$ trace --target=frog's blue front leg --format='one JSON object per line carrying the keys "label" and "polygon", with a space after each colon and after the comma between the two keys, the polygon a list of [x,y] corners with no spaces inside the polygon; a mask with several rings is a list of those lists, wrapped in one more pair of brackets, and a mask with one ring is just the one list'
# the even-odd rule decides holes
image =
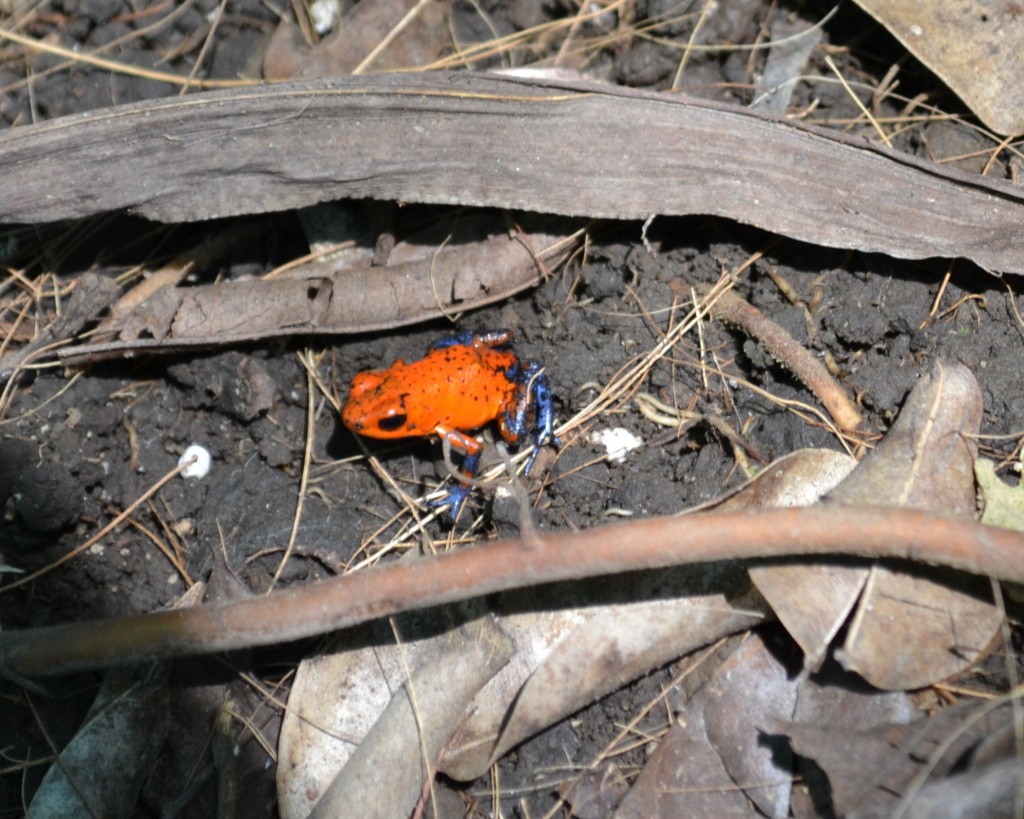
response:
{"label": "frog's blue front leg", "polygon": [[[471,484],[465,483],[460,480],[447,494],[435,500],[427,501],[428,506],[435,509],[448,506],[447,516],[451,523],[455,523],[466,501],[469,497],[473,488]],[[462,465],[461,474],[474,479],[480,462],[480,455],[466,455]]]}
{"label": "frog's blue front leg", "polygon": [[[449,507],[447,516],[454,525],[474,486],[469,482],[475,478],[481,461],[482,445],[473,437],[460,432],[442,427],[437,427],[435,432],[451,446],[465,453],[459,474],[459,482],[444,496],[427,504],[432,508]],[[469,480],[464,482],[463,477]]]}

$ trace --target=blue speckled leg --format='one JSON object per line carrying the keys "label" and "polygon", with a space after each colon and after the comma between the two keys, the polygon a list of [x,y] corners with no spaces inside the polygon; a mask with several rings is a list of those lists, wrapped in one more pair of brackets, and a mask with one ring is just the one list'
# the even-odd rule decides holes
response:
{"label": "blue speckled leg", "polygon": [[529,474],[540,448],[550,441],[560,447],[560,441],[553,434],[553,405],[550,384],[539,362],[525,361],[510,370],[507,376],[519,385],[520,390],[514,407],[505,413],[501,420],[503,434],[510,440],[530,439],[533,449],[523,473]]}
{"label": "blue speckled leg", "polygon": [[[455,523],[473,488],[470,484],[459,481],[445,496],[433,501],[428,501],[428,506],[435,509],[441,507],[448,506],[447,516],[451,524]],[[461,473],[470,478],[475,478],[481,459],[481,454],[471,455],[467,454],[463,461]]]}
{"label": "blue speckled leg", "polygon": [[473,486],[468,482],[476,477],[482,456],[482,445],[471,436],[458,431],[439,426],[434,431],[444,441],[448,441],[449,451],[455,449],[465,454],[457,478],[466,478],[465,482],[461,480],[443,497],[427,503],[432,508],[449,507],[447,515],[452,523],[456,521],[466,500],[472,492]]}

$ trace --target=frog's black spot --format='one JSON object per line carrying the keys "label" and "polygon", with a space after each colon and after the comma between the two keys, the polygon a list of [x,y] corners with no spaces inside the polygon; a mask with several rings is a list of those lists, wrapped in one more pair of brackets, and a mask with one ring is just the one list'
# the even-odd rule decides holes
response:
{"label": "frog's black spot", "polygon": [[407,421],[407,415],[403,414],[397,414],[392,416],[384,417],[377,421],[377,425],[380,430],[387,432],[396,431],[404,427]]}

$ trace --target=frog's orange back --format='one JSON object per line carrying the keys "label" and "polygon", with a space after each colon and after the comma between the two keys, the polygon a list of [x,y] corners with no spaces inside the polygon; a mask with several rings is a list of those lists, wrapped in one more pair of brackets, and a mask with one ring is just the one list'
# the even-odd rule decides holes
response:
{"label": "frog's orange back", "polygon": [[515,393],[516,385],[507,374],[518,364],[514,353],[477,345],[455,345],[431,350],[422,360],[407,364],[398,359],[389,369],[360,372],[353,380],[348,400],[342,412],[343,423],[351,430],[368,437],[387,439],[431,435],[438,426],[461,430],[476,429],[496,419]]}

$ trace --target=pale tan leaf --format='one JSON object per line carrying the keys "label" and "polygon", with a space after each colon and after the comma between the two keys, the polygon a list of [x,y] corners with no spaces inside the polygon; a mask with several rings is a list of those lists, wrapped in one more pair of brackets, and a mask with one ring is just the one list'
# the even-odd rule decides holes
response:
{"label": "pale tan leaf", "polygon": [[403,687],[397,691],[384,712],[321,797],[309,815],[310,819],[331,819],[342,816],[357,816],[363,819],[387,819],[410,815],[423,793],[424,785],[434,774],[434,763],[451,734],[458,719],[478,691],[512,656],[514,645],[487,617],[472,625],[476,635],[469,635],[470,628],[458,629],[462,636],[472,639],[414,669]]}
{"label": "pale tan leaf", "polygon": [[[469,698],[496,669],[488,665],[507,655],[507,639],[496,626],[480,600],[423,614],[400,615],[389,622],[377,622],[346,636],[345,644],[336,650],[302,661],[294,681],[279,739],[278,792],[281,817],[306,817],[339,773],[371,735],[390,705],[396,702],[398,726],[391,724],[384,748],[366,748],[362,754],[400,753],[394,767],[408,768],[420,756],[421,740],[416,724],[428,724],[444,743],[455,729],[469,699],[451,686],[436,686],[458,675],[461,685],[475,679],[477,687],[467,693]],[[479,670],[490,670],[483,679],[459,670],[481,645],[488,647],[488,662],[478,662]],[[424,772],[417,767],[418,785],[409,780],[403,789],[395,779],[387,782],[389,790],[405,801],[413,789],[418,796]],[[412,674],[416,711],[413,723],[401,704],[408,676]],[[400,635],[403,644],[395,645],[394,631]]]}
{"label": "pale tan leaf", "polygon": [[[443,703],[452,728],[466,715],[438,768],[452,778],[468,781],[485,773],[493,758],[522,740],[633,679],[719,637],[751,627],[763,619],[759,597],[746,601],[735,594],[745,580],[736,568],[719,573],[714,586],[728,591],[709,593],[707,577],[685,570],[628,576],[610,587],[606,581],[568,584],[539,593],[534,589],[503,595],[497,603],[501,635],[514,643],[516,655],[476,695],[471,705],[463,703],[459,712],[451,711],[452,697]],[[409,673],[427,663],[436,668],[442,656],[455,665],[461,653],[475,649],[485,622],[483,603],[478,600],[472,608],[448,609],[443,617],[428,622],[421,616],[404,615],[395,619],[404,644],[396,647],[385,624],[366,628],[355,639],[365,647],[304,661],[293,687],[281,736],[278,784],[283,816],[301,816],[361,744]],[[417,737],[406,735],[406,754],[416,754]],[[432,712],[417,690],[417,704],[424,712]],[[439,675],[443,679],[454,672],[442,670]],[[464,622],[458,629],[451,629],[452,622]]]}
{"label": "pale tan leaf", "polygon": [[1024,18],[1019,5],[1011,0],[933,0],[929,2],[907,3],[900,0],[855,0],[859,5],[883,25],[916,57],[944,81],[988,127],[1002,134],[1015,135],[1024,132],[1024,51]]}

